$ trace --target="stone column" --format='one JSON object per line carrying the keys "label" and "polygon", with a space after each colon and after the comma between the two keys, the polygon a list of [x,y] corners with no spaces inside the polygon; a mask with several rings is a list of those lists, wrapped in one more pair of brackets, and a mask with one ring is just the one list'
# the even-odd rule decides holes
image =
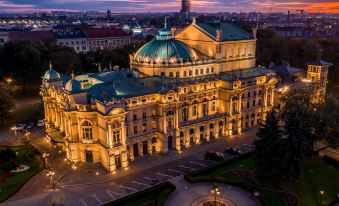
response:
{"label": "stone column", "polygon": [[123,145],[126,145],[127,140],[126,133],[126,128],[125,123],[123,120],[121,123],[121,141]]}
{"label": "stone column", "polygon": [[196,144],[200,144],[200,132],[199,128],[195,128],[195,142]]}
{"label": "stone column", "polygon": [[107,141],[108,141],[107,144],[108,145],[112,148],[113,147],[112,134],[112,126],[110,123],[108,126],[108,131],[106,131],[106,135],[108,132],[108,136]]}

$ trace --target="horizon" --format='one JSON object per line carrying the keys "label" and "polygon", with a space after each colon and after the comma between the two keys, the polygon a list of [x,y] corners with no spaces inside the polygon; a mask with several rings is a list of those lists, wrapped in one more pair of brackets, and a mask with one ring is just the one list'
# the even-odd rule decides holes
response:
{"label": "horizon", "polygon": [[[43,12],[59,11],[72,12],[95,11],[104,12],[109,9],[114,13],[165,13],[178,12],[181,7],[181,0],[176,0],[172,2],[162,2],[159,0],[80,0],[76,1],[70,0],[42,0],[38,2],[34,0],[0,0],[0,14],[17,14]],[[209,1],[205,0],[192,0],[191,11],[198,13],[241,12],[281,13],[289,11],[296,13],[296,10],[304,10],[308,13],[339,13],[339,3],[335,0],[303,0],[305,1],[297,0],[243,0],[235,2],[231,0],[213,0]]]}

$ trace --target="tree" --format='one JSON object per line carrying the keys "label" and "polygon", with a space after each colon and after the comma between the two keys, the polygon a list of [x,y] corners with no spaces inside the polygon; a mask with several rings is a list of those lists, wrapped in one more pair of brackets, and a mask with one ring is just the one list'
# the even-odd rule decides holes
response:
{"label": "tree", "polygon": [[317,121],[314,128],[314,132],[315,136],[317,136],[319,140],[323,140],[324,142],[330,146],[336,147],[339,146],[339,103],[332,97],[328,97],[324,102],[318,105],[314,112],[316,116]]}
{"label": "tree", "polygon": [[278,173],[277,169],[279,164],[277,150],[282,137],[282,133],[277,116],[275,109],[268,113],[265,123],[258,128],[257,133],[257,137],[254,143],[255,148],[253,156],[254,161],[257,173],[264,176],[268,176],[273,178],[278,177]]}
{"label": "tree", "polygon": [[319,123],[319,119],[317,117],[315,112],[314,112],[317,105],[312,100],[313,96],[312,91],[305,88],[291,88],[284,99],[285,105],[282,110],[282,116],[285,123],[289,121],[289,115],[296,113],[296,115],[300,121],[300,126],[306,134],[306,138],[305,140],[308,146],[306,153],[311,154],[313,150],[313,145],[314,141],[319,140],[319,136],[314,132]]}
{"label": "tree", "polygon": [[1,126],[10,119],[12,118],[12,116],[10,112],[14,107],[14,101],[12,96],[9,91],[9,90],[4,84],[0,84],[0,124]]}
{"label": "tree", "polygon": [[299,118],[299,114],[296,109],[292,109],[287,113],[285,117],[284,128],[284,137],[280,143],[279,148],[280,157],[279,162],[278,170],[279,174],[279,178],[284,181],[293,182],[299,178],[301,173],[300,169],[301,165],[301,161],[304,159],[307,148],[307,133],[303,130],[301,119]]}

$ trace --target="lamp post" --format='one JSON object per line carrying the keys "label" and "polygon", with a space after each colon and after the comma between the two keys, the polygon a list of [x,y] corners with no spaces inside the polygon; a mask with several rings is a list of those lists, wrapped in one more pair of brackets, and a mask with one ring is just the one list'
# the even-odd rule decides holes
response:
{"label": "lamp post", "polygon": [[42,157],[43,157],[45,164],[46,169],[48,166],[48,160],[49,154],[47,153],[43,153]]}
{"label": "lamp post", "polygon": [[214,198],[215,206],[217,206],[217,195],[220,195],[220,191],[217,185],[215,183],[212,187],[211,192],[214,196]]}
{"label": "lamp post", "polygon": [[320,192],[320,204],[319,205],[321,206],[322,204],[322,196],[323,196],[325,192],[322,190]]}
{"label": "lamp post", "polygon": [[55,173],[54,171],[50,170],[49,170],[47,174],[48,177],[49,175],[50,179],[50,187],[52,190],[53,186],[53,177]]}

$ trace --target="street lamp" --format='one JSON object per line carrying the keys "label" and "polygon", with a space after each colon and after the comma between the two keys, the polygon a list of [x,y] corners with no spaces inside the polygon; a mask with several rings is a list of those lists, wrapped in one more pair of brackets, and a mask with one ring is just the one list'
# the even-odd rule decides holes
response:
{"label": "street lamp", "polygon": [[48,159],[49,155],[48,153],[43,153],[43,155],[42,156],[45,162],[45,167],[47,168]]}
{"label": "street lamp", "polygon": [[49,175],[50,179],[50,187],[52,190],[53,186],[53,177],[55,173],[53,172],[55,171],[49,170],[47,174],[48,177]]}
{"label": "street lamp", "polygon": [[322,190],[320,192],[320,206],[322,205],[322,196],[323,196],[325,192]]}
{"label": "street lamp", "polygon": [[218,187],[215,183],[212,187],[211,192],[214,196],[214,198],[215,206],[217,206],[217,195],[220,195],[220,192]]}

